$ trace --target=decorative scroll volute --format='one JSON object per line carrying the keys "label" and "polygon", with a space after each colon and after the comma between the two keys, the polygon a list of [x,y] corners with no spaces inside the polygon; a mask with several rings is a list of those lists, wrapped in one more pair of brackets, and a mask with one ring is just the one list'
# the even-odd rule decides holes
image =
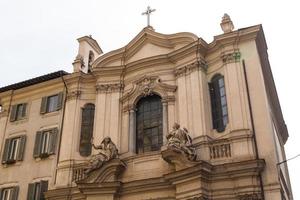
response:
{"label": "decorative scroll volute", "polygon": [[120,100],[123,104],[123,110],[128,110],[128,108],[135,107],[132,105],[135,105],[138,100],[142,97],[148,96],[154,94],[160,95],[162,99],[166,101],[170,100],[174,100],[175,98],[174,92],[176,91],[177,87],[178,86],[166,84],[161,82],[161,79],[157,76],[143,76],[143,77],[133,82],[133,86],[131,90],[124,95]]}

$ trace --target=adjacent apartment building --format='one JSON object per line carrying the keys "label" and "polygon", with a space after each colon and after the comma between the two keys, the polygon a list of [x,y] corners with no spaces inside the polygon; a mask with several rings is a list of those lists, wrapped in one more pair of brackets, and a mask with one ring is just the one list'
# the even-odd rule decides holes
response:
{"label": "adjacent apartment building", "polygon": [[[268,200],[293,199],[288,171],[286,163],[278,164],[285,159],[284,145],[288,138],[288,133],[281,110],[268,58],[267,47],[262,26],[258,25],[235,30],[230,18],[226,13],[221,22],[222,34],[215,36],[213,42],[208,43],[194,34],[185,32],[166,35],[156,32],[151,26],[147,26],[125,46],[107,53],[103,53],[97,41],[89,36],[78,38],[79,50],[73,65],[73,73],[59,71],[8,86],[0,88],[0,154],[1,158],[0,175],[0,200],[78,199],[83,200],[195,200],[199,199],[212,200]],[[99,150],[93,148],[92,142],[97,146],[108,136],[116,147],[118,155],[90,173],[84,173],[93,155],[97,155]],[[189,143],[180,144],[179,150],[170,149],[170,135],[181,132],[187,135]]]}

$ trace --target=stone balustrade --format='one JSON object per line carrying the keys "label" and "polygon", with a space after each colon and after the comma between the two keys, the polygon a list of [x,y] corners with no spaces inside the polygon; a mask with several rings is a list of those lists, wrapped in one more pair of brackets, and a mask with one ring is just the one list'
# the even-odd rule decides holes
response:
{"label": "stone balustrade", "polygon": [[226,158],[231,157],[231,147],[230,143],[220,143],[222,144],[218,143],[220,144],[213,144],[209,146],[210,152],[210,159]]}

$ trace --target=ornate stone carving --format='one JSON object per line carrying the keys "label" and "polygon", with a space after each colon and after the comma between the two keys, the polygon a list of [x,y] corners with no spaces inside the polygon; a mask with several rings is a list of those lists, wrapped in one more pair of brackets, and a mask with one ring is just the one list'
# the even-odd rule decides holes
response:
{"label": "ornate stone carving", "polygon": [[170,101],[174,101],[175,97],[174,92],[176,91],[177,87],[177,86],[164,83],[161,80],[158,76],[144,76],[139,79],[133,82],[133,86],[131,90],[124,95],[120,100],[123,104],[123,112],[128,111],[129,108],[134,107],[135,103],[140,98],[138,97],[151,95],[155,93],[159,95],[165,102]]}
{"label": "ornate stone carving", "polygon": [[233,22],[232,22],[230,17],[226,12],[222,18],[222,20],[221,25],[220,23],[222,29],[224,33],[228,33],[232,31],[234,28]]}
{"label": "ornate stone carving", "polygon": [[92,156],[92,158],[90,159],[88,167],[85,170],[85,174],[87,174],[87,175],[91,172],[102,167],[104,163],[109,161],[115,158],[118,158],[118,150],[115,144],[112,142],[110,137],[105,137],[101,143],[101,144],[97,146],[92,142],[92,146],[96,149],[99,150],[98,154]]}
{"label": "ornate stone carving", "polygon": [[214,144],[209,146],[210,152],[210,158],[212,159],[231,157],[231,147],[229,143],[224,143],[222,144]]}
{"label": "ornate stone carving", "polygon": [[81,94],[81,91],[79,90],[74,90],[76,91],[72,91],[68,92],[67,96],[67,100],[70,100],[79,98]]}
{"label": "ornate stone carving", "polygon": [[254,194],[249,194],[239,195],[238,198],[240,200],[262,200],[261,195],[256,193]]}
{"label": "ornate stone carving", "polygon": [[191,63],[179,68],[175,69],[175,73],[174,71],[176,77],[181,77],[179,76],[187,75],[194,71],[201,69],[205,71],[207,70],[207,65],[205,61],[203,60],[202,60],[195,62]]}
{"label": "ornate stone carving", "polygon": [[185,128],[181,129],[179,124],[178,123],[174,123],[173,128],[173,130],[166,136],[168,141],[167,142],[167,148],[172,150],[178,152],[185,154],[190,161],[195,161],[196,159],[196,153],[195,149],[192,144],[192,140],[188,133],[188,130]]}
{"label": "ornate stone carving", "polygon": [[142,95],[143,93],[143,96],[147,96],[152,94],[153,93],[153,89],[155,84],[155,81],[160,81],[159,79],[155,79],[152,77],[146,77],[138,83],[140,85],[139,89]]}
{"label": "ornate stone carving", "polygon": [[109,84],[98,84],[96,87],[97,92],[102,93],[118,92],[122,90],[124,88],[124,84],[120,83],[113,83]]}
{"label": "ornate stone carving", "polygon": [[234,62],[239,62],[241,57],[241,52],[240,54],[239,50],[234,50],[234,52],[227,53],[223,53],[221,56],[221,58],[224,64]]}

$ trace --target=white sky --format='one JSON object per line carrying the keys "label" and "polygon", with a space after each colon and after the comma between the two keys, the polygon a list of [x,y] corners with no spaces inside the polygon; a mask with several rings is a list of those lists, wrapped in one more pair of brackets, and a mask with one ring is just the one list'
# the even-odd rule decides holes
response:
{"label": "white sky", "polygon": [[[111,0],[107,1],[93,0],[8,0],[0,0],[0,87],[59,70],[72,71],[72,63],[77,53],[78,44],[76,39],[81,36],[91,34],[98,42],[104,53],[123,46],[129,42],[146,24],[146,17],[141,15],[148,5],[156,9],[151,18],[151,24],[158,33],[192,32],[208,42],[213,41],[213,36],[222,33],[219,25],[224,12],[228,13],[233,21],[236,29],[259,24],[263,25],[269,50],[269,57],[283,112],[290,136],[286,146],[287,158],[300,154],[300,135],[297,131],[299,120],[296,113],[300,113],[299,106],[300,99],[298,79],[300,71],[298,64],[300,39],[299,23],[300,17],[299,6],[296,0],[275,1],[250,0],[246,1],[236,0],[219,1],[215,0],[206,1],[192,0],[179,1],[171,0]],[[293,187],[294,199],[300,199],[300,191],[296,189],[300,182],[300,156],[298,158],[289,162],[290,175]]]}

